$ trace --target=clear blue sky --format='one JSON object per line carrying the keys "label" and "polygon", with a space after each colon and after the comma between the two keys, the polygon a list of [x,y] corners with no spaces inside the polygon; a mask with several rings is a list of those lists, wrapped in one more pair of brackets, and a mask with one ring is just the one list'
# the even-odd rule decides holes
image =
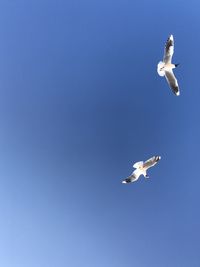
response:
{"label": "clear blue sky", "polygon": [[[199,1],[97,0],[29,0],[1,0],[0,5],[0,219],[0,266],[7,267],[151,267],[200,267],[200,215],[199,210],[200,196],[199,153],[200,119],[199,51],[200,43],[200,5]],[[178,98],[171,92],[164,78],[159,77],[156,70],[158,61],[162,60],[165,41],[169,34],[173,34],[175,41],[175,52],[173,60],[181,65],[175,70],[180,86],[181,94]],[[157,154],[162,156],[162,160],[149,171],[150,179],[141,178],[137,183],[122,185],[120,181],[132,172],[132,164],[137,161],[146,159]]]}

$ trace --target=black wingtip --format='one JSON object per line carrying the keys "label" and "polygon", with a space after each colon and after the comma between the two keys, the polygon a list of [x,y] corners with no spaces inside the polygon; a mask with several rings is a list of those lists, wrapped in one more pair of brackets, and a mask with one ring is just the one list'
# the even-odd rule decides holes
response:
{"label": "black wingtip", "polygon": [[177,96],[181,95],[180,94],[179,88],[178,87],[174,87],[173,90],[174,94]]}
{"label": "black wingtip", "polygon": [[122,183],[131,183],[131,179],[129,178],[127,178],[123,180]]}

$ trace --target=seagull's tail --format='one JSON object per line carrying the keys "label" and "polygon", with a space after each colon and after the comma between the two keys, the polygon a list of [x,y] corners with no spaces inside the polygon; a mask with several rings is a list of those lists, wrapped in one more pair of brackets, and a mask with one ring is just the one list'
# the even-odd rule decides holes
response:
{"label": "seagull's tail", "polygon": [[160,76],[164,76],[165,75],[165,71],[161,69],[164,67],[165,63],[161,61],[160,61],[157,66],[157,71]]}

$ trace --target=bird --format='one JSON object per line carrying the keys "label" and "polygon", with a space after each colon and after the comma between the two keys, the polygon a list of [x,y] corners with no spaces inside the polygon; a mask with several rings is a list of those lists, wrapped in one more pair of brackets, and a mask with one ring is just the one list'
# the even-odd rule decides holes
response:
{"label": "bird", "polygon": [[158,162],[161,158],[161,156],[154,156],[144,162],[142,161],[136,162],[133,166],[135,169],[130,176],[123,180],[122,179],[122,183],[127,184],[127,183],[131,183],[137,181],[142,174],[145,178],[149,178],[149,176],[147,174],[147,170],[151,167],[152,167],[158,163]]}
{"label": "bird", "polygon": [[157,71],[160,76],[165,76],[166,79],[169,85],[173,92],[176,96],[179,96],[180,94],[179,86],[176,78],[173,72],[173,69],[179,66],[181,64],[173,64],[171,63],[173,54],[174,52],[174,40],[173,35],[170,35],[168,39],[167,40],[164,51],[164,56],[163,61],[160,61],[157,66]]}

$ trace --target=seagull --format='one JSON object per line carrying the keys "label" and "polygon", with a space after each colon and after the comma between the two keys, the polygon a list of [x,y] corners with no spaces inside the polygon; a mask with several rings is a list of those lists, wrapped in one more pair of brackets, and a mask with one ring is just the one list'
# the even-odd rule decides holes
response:
{"label": "seagull", "polygon": [[142,174],[145,178],[149,178],[149,176],[147,174],[147,170],[151,167],[152,167],[157,164],[157,162],[162,158],[159,156],[154,156],[152,157],[146,161],[145,162],[141,161],[138,162],[133,165],[133,166],[135,169],[131,175],[127,178],[121,182],[125,184],[137,181]]}
{"label": "seagull", "polygon": [[160,61],[157,66],[157,71],[160,76],[165,76],[170,87],[174,93],[175,95],[179,96],[180,94],[178,83],[176,77],[174,76],[173,69],[177,67],[180,64],[172,64],[171,62],[174,51],[174,40],[173,35],[170,35],[166,43],[164,51],[164,56],[163,61]]}

